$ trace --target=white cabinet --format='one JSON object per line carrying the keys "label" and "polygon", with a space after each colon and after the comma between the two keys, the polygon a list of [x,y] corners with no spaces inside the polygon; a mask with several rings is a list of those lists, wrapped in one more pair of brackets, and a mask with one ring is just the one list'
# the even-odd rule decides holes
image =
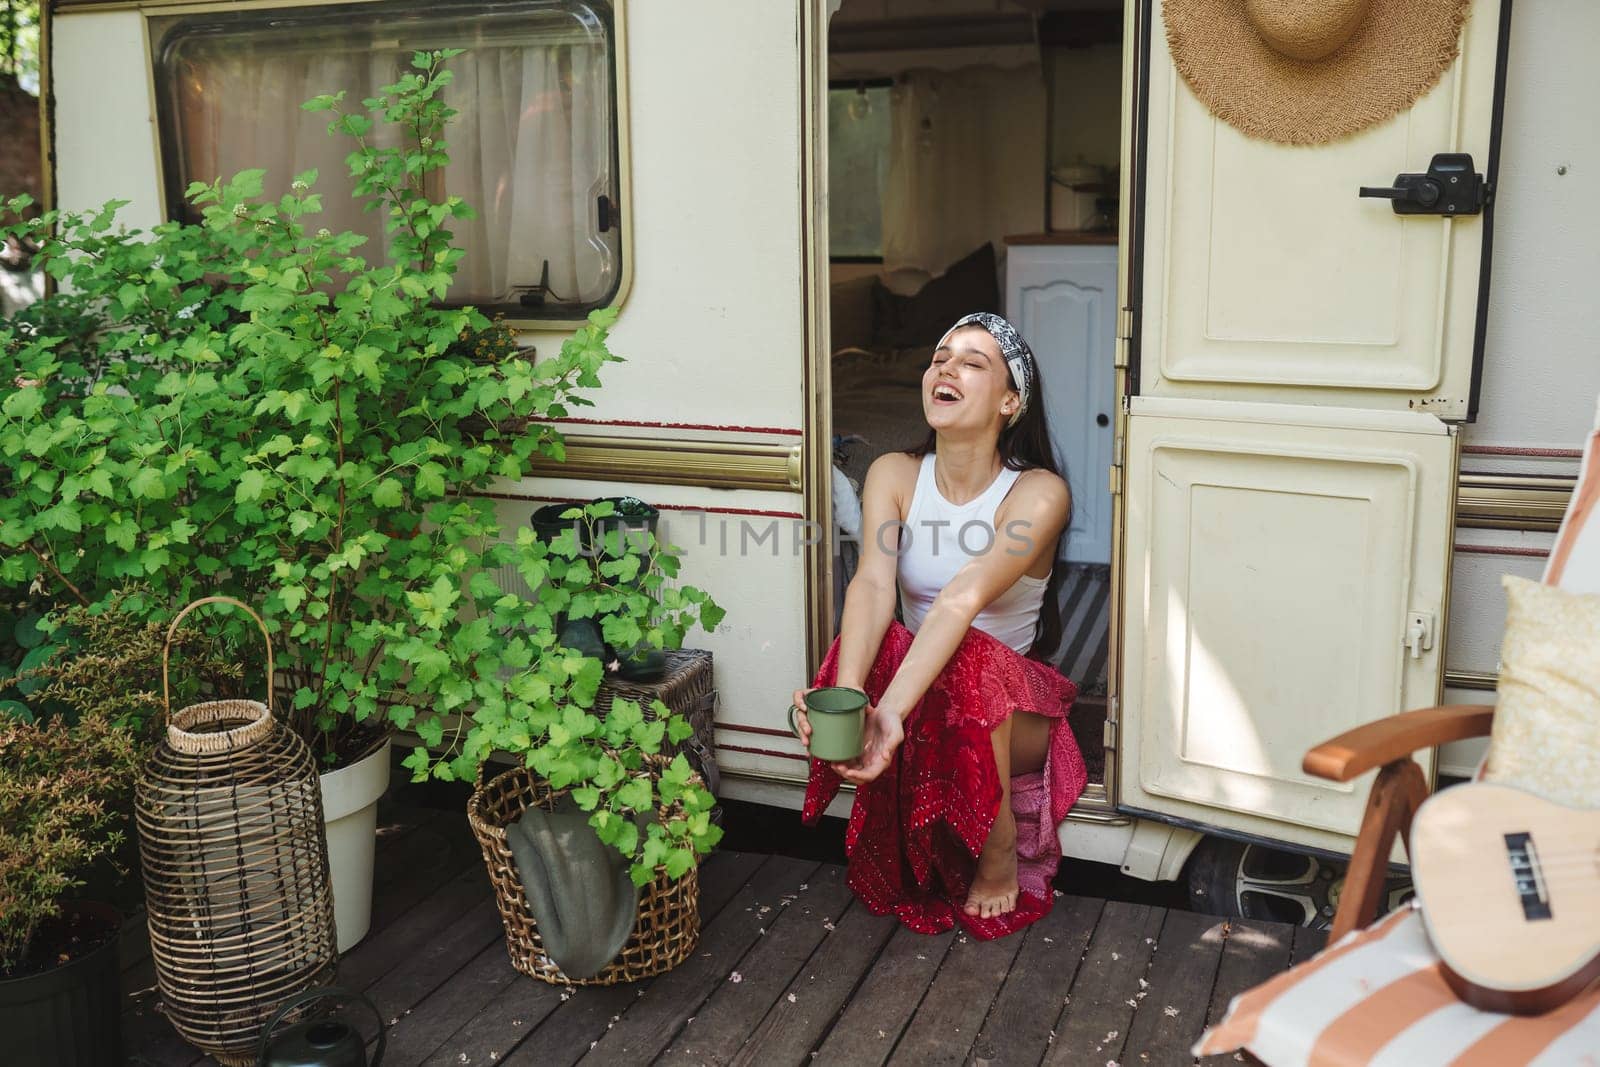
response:
{"label": "white cabinet", "polygon": [[1111,555],[1111,502],[1107,475],[1112,460],[1114,388],[1113,369],[1115,336],[1118,250],[1116,245],[1040,244],[1009,246],[1006,264],[1006,313],[1032,347],[1040,366],[1046,414],[1058,457],[1071,487],[1075,510],[1063,557],[1070,562],[1108,563]]}

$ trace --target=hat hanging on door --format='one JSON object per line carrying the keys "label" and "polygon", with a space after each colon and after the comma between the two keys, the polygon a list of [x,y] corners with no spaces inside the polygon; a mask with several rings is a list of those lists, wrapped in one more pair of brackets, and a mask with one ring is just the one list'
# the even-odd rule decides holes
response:
{"label": "hat hanging on door", "polygon": [[1167,38],[1177,69],[1192,91],[1213,114],[1248,135],[1282,144],[1323,144],[1351,135],[1399,114],[1434,86],[1455,58],[1470,0],[1163,0]]}

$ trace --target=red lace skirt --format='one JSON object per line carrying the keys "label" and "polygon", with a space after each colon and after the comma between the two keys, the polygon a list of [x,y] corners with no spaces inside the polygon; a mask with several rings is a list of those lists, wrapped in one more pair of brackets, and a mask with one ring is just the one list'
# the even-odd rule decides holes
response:
{"label": "red lace skirt", "polygon": [[[1052,668],[1024,657],[983,632],[972,629],[906,722],[905,741],[886,772],[857,791],[847,830],[848,884],[873,914],[894,914],[909,928],[929,935],[950,929],[957,920],[978,939],[992,939],[1017,931],[1047,914],[1054,899],[1050,884],[1060,857],[1057,827],[1087,785],[1086,766],[1066,720],[1078,688]],[[1002,791],[989,734],[1016,709],[1053,719],[1044,771],[1012,779],[1012,807],[1018,822],[1019,902],[1014,912],[984,920],[961,911],[976,871],[977,859],[998,812]],[[908,652],[913,635],[900,623],[891,623],[864,687],[875,705]],[[815,823],[843,782],[823,761],[813,760],[803,813],[804,822]],[[834,642],[813,684],[834,685],[839,648]]]}

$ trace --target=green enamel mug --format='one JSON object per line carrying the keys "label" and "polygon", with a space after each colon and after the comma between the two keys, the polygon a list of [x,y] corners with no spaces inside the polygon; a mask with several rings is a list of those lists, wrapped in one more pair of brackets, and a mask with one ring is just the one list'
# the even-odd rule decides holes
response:
{"label": "green enamel mug", "polygon": [[[812,730],[809,752],[815,758],[827,761],[849,761],[860,755],[863,747],[864,713],[869,699],[863,691],[847,687],[834,686],[817,689],[805,694],[805,708]],[[799,737],[796,715],[800,709],[796,706],[789,708],[789,724],[792,732]]]}

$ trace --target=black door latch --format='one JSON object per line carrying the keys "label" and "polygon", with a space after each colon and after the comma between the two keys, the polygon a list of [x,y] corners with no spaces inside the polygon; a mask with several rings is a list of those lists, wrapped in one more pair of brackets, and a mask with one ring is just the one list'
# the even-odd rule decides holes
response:
{"label": "black door latch", "polygon": [[1481,174],[1475,172],[1471,155],[1464,153],[1442,153],[1434,155],[1425,174],[1398,174],[1392,187],[1360,187],[1360,197],[1385,198],[1390,200],[1394,213],[1402,215],[1426,214],[1447,216],[1480,214],[1487,200],[1489,189]]}

